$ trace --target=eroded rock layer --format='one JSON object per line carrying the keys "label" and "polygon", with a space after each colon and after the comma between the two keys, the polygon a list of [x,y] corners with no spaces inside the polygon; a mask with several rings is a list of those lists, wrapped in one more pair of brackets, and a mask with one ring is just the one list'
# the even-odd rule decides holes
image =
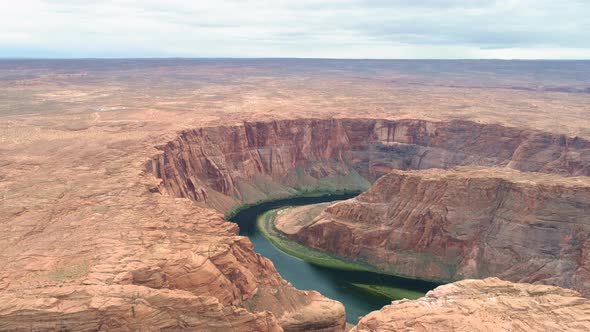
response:
{"label": "eroded rock layer", "polygon": [[590,190],[590,177],[566,177],[550,174],[520,172],[504,168],[460,167],[448,170],[394,171],[382,177],[366,192],[352,199],[330,205],[314,219],[301,226],[301,221],[292,220],[292,227],[284,226],[290,222],[279,221],[280,228],[292,237],[305,244],[339,256],[368,263],[389,273],[416,278],[444,281],[495,276],[512,281],[550,284],[579,290],[586,295],[590,294]]}
{"label": "eroded rock layer", "polygon": [[[45,169],[33,164],[27,175],[28,183],[43,183],[49,179],[55,182],[45,191],[19,185],[15,182],[3,182],[7,186],[5,201],[0,246],[2,269],[0,273],[0,330],[62,329],[79,330],[182,329],[197,330],[205,326],[210,330],[341,330],[345,323],[343,306],[316,293],[297,291],[280,277],[270,262],[256,254],[248,240],[237,235],[237,226],[224,221],[219,213],[173,197],[191,198],[193,202],[225,212],[242,203],[319,191],[357,190],[367,188],[370,182],[393,169],[420,169],[468,164],[503,166],[523,170],[569,175],[588,175],[589,144],[586,140],[539,132],[463,121],[433,122],[418,120],[309,120],[302,119],[203,128],[183,131],[180,136],[161,147],[161,153],[147,164],[160,180],[142,172],[149,149],[138,140],[98,135],[93,143],[71,139],[59,149],[61,160],[44,156]],[[39,141],[29,147],[30,155],[55,148],[52,142]],[[158,186],[171,195],[159,195],[154,187]],[[34,197],[40,206],[30,205],[29,197]],[[66,173],[50,173],[59,169]]]}
{"label": "eroded rock layer", "polygon": [[[177,145],[189,138],[177,138],[180,131],[199,133],[201,127],[241,125],[244,120],[303,118],[380,117],[399,120],[409,117],[442,121],[461,119],[529,128],[506,136],[501,126],[474,126],[490,128],[487,138],[537,136],[535,143],[518,151],[542,151],[541,147],[550,146],[550,158],[559,158],[562,140],[568,145],[567,160],[578,171],[585,157],[583,140],[558,135],[590,137],[588,114],[590,94],[554,92],[586,89],[590,64],[570,61],[552,63],[491,61],[419,61],[213,60],[207,59],[123,60],[4,60],[0,66],[0,330],[52,331],[207,330],[275,330],[301,316],[299,327],[315,322],[317,317],[306,317],[310,311],[337,323],[337,309],[332,316],[313,309],[326,304],[325,299],[293,290],[275,273],[270,262],[257,256],[245,240],[237,236],[235,226],[223,221],[219,213],[173,197],[195,195],[200,182],[209,190],[219,176],[195,175],[195,190],[174,175],[175,167],[184,176]],[[163,168],[170,195],[156,192],[161,181],[144,172],[147,161],[163,151],[170,157]],[[214,151],[228,140],[227,129],[204,129],[205,151]],[[216,197],[220,206],[242,202],[232,194]],[[368,125],[359,125],[359,135],[373,132]],[[169,152],[153,149],[172,140]],[[554,135],[531,132],[531,128],[558,133]],[[379,169],[380,165],[366,165],[365,169]],[[421,165],[435,154],[428,152]],[[357,126],[349,120],[342,127]],[[222,157],[206,154],[216,162]],[[491,140],[488,146],[505,144]],[[417,164],[420,157],[413,157],[410,163]],[[476,130],[467,122],[467,132]],[[395,137],[402,133],[396,125]],[[462,122],[452,122],[459,129]]]}
{"label": "eroded rock layer", "polygon": [[462,330],[475,331],[585,331],[590,330],[590,300],[581,297],[577,292],[557,287],[506,282],[496,278],[490,278],[482,280],[466,280],[438,287],[424,297],[414,301],[406,300],[396,301],[380,310],[371,313],[362,318],[352,332],[399,331],[458,331]]}
{"label": "eroded rock layer", "polygon": [[[341,331],[345,324],[344,306],[313,291],[306,292],[295,289],[277,273],[271,261],[257,254],[248,238],[238,236],[238,226],[224,220],[219,212],[194,206],[191,201],[148,192],[155,179],[149,174],[130,173],[126,181],[105,179],[100,187],[88,187],[83,198],[67,196],[67,200],[53,204],[48,222],[37,225],[35,216],[24,209],[13,218],[3,219],[0,246],[0,331],[283,331]],[[80,207],[75,213],[66,214],[73,203]],[[111,186],[127,189],[103,192]],[[95,221],[99,212],[105,215],[101,222]]]}
{"label": "eroded rock layer", "polygon": [[445,168],[460,165],[504,166],[519,170],[562,174],[568,176],[590,174],[590,143],[583,139],[541,132],[466,121],[434,122],[419,120],[403,120],[393,121],[366,119],[301,119],[267,122],[245,123],[241,126],[213,127],[185,131],[175,140],[162,147],[163,153],[155,158],[148,166],[162,181],[160,188],[177,197],[188,197],[200,204],[226,211],[240,204],[319,191],[365,190],[373,180],[393,169],[414,169]]}

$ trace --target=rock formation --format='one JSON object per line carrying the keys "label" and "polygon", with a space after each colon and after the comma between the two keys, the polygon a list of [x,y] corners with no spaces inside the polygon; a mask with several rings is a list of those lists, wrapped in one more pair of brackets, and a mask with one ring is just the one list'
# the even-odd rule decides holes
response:
{"label": "rock formation", "polygon": [[533,171],[566,175],[590,175],[590,141],[542,132],[466,121],[432,122],[421,120],[402,120],[394,121],[359,119],[301,119],[266,122],[245,123],[241,126],[220,126],[185,131],[176,139],[161,147],[163,152],[148,164],[148,168],[162,179],[161,189],[177,197],[187,197],[201,205],[212,207],[225,212],[240,204],[318,191],[329,192],[346,190],[359,191],[368,188],[369,183],[393,169],[414,169],[447,168],[459,165],[503,166],[524,171]]}
{"label": "rock formation", "polygon": [[[407,277],[444,281],[495,276],[512,281],[550,284],[579,290],[586,295],[590,294],[590,215],[590,177],[565,177],[549,174],[521,172],[503,168],[459,167],[449,170],[393,171],[382,177],[366,192],[352,199],[336,203],[304,221],[279,220],[277,225],[295,239],[312,247],[353,260],[368,263],[386,272]],[[289,214],[283,214],[283,218],[289,218]]]}
{"label": "rock formation", "polygon": [[370,313],[362,318],[352,332],[401,331],[457,331],[461,330],[476,331],[544,331],[590,331],[590,300],[581,297],[577,292],[557,287],[507,282],[493,277],[481,280],[465,280],[441,286],[431,291],[424,297],[417,300],[406,300],[396,301],[380,310]]}
{"label": "rock formation", "polygon": [[[270,262],[256,254],[248,240],[237,236],[237,226],[224,221],[212,208],[225,212],[242,203],[319,191],[359,190],[393,169],[420,169],[468,164],[479,164],[566,175],[588,175],[589,144],[586,140],[536,131],[463,121],[433,122],[417,120],[301,119],[251,123],[240,126],[221,126],[187,130],[160,148],[161,153],[144,165],[153,145],[121,136],[95,135],[79,141],[72,137],[66,145],[40,140],[19,148],[15,163],[24,165],[27,183],[35,188],[51,179],[48,191],[30,189],[14,181],[2,183],[5,189],[2,231],[0,235],[1,263],[4,268],[0,273],[0,330],[77,329],[80,321],[89,329],[124,330],[145,327],[197,329],[205,325],[223,330],[231,326],[242,326],[246,329],[339,330],[344,326],[344,307],[313,292],[298,291],[282,280]],[[44,149],[60,151],[61,160],[45,157],[30,166],[22,161]],[[586,257],[581,240],[572,233],[572,250],[562,252],[567,257]],[[579,288],[584,269],[557,279]],[[546,265],[532,281],[551,279],[553,265]],[[189,305],[168,303],[190,298]],[[175,197],[188,198],[205,209]],[[146,167],[160,180],[140,170]],[[4,179],[25,178],[19,173]],[[462,266],[465,276],[472,270]],[[560,271],[571,271],[564,264]],[[87,158],[88,153],[101,158]],[[32,207],[28,202],[42,202]],[[453,253],[454,243],[447,247]]]}
{"label": "rock formation", "polygon": [[1,308],[0,330],[5,331],[148,331],[171,330],[227,331],[236,326],[245,331],[282,331],[275,317],[268,312],[252,313],[242,308],[225,306],[213,297],[197,296],[187,291],[158,290],[130,285],[79,287],[74,286],[54,287],[21,293],[17,299],[11,294],[0,294]]}
{"label": "rock formation", "polygon": [[[223,331],[299,329],[338,330],[343,319],[342,306],[312,292],[297,291],[280,278],[269,261],[255,254],[248,240],[236,235],[236,226],[221,219],[221,213],[240,203],[306,191],[361,188],[390,170],[453,166],[457,164],[495,165],[571,175],[587,174],[590,94],[549,92],[542,87],[586,88],[590,65],[579,62],[555,62],[550,66],[538,62],[360,61],[184,59],[150,60],[1,60],[0,68],[0,331],[156,330]],[[391,120],[328,120],[332,118],[378,117]],[[329,151],[342,151],[342,162],[335,153]]]}
{"label": "rock formation", "polygon": [[[13,257],[10,261],[4,260],[0,278],[0,331],[63,330],[123,331],[133,330],[150,331],[156,330],[261,331],[341,331],[346,323],[343,304],[328,299],[313,291],[298,291],[278,275],[271,261],[256,254],[249,240],[237,235],[237,225],[224,221],[218,213],[193,206],[188,202],[170,202],[171,198],[153,194],[148,201],[138,200],[134,203],[153,214],[151,220],[135,219],[136,215],[129,212],[123,216],[114,216],[117,227],[94,228],[88,225],[93,219],[59,219],[45,226],[43,234],[18,238],[22,246],[2,247],[3,257]],[[25,231],[25,220],[15,220],[10,223],[15,230],[6,234],[15,236],[19,230],[18,225]],[[118,198],[109,198],[110,204],[116,204]],[[53,256],[51,252],[62,252],[63,256]]]}

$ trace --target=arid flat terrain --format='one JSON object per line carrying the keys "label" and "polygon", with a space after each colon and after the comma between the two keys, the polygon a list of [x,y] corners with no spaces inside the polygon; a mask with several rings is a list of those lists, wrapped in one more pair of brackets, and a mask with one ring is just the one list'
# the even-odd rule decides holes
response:
{"label": "arid flat terrain", "polygon": [[[0,267],[0,330],[60,329],[85,330],[173,329],[240,330],[341,330],[344,325],[343,306],[314,292],[298,291],[280,277],[270,262],[255,253],[248,239],[237,235],[237,225],[224,221],[221,213],[241,199],[211,207],[196,204],[162,184],[154,174],[152,160],[159,159],[166,144],[176,141],[182,149],[187,130],[197,136],[199,128],[294,119],[349,119],[412,120],[490,125],[554,138],[558,144],[562,136],[569,150],[542,150],[542,155],[559,161],[562,154],[575,157],[579,164],[553,163],[538,170],[565,176],[586,174],[586,150],[572,151],[569,147],[590,140],[590,61],[419,61],[254,59],[250,60],[174,59],[162,60],[0,60]],[[518,160],[506,158],[506,163],[516,162],[515,170],[525,167],[528,155]],[[181,161],[166,170],[173,172],[180,169]],[[494,164],[488,157],[486,166],[503,165],[501,160]],[[205,169],[232,169],[229,164]],[[214,151],[207,144],[201,151]],[[314,158],[323,155],[312,149]],[[213,189],[220,184],[206,183]]]}

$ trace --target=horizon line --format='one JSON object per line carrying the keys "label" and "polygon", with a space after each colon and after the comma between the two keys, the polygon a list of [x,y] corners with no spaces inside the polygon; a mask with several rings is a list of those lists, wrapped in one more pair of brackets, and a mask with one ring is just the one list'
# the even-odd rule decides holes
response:
{"label": "horizon line", "polygon": [[320,57],[194,57],[174,56],[118,57],[0,57],[0,61],[13,60],[344,60],[348,61],[352,60],[361,61],[590,61],[590,58],[579,59],[573,58],[554,59],[552,58],[513,58],[509,59],[503,58],[342,58]]}

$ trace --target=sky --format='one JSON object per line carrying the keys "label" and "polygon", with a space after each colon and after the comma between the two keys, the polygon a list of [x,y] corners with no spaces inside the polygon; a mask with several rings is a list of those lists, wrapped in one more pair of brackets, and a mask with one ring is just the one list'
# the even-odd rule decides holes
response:
{"label": "sky", "polygon": [[290,57],[313,58],[444,59],[494,58],[503,59],[590,59],[590,0],[282,0],[93,0],[3,0],[0,15],[0,58],[29,57],[37,58],[132,57]]}

